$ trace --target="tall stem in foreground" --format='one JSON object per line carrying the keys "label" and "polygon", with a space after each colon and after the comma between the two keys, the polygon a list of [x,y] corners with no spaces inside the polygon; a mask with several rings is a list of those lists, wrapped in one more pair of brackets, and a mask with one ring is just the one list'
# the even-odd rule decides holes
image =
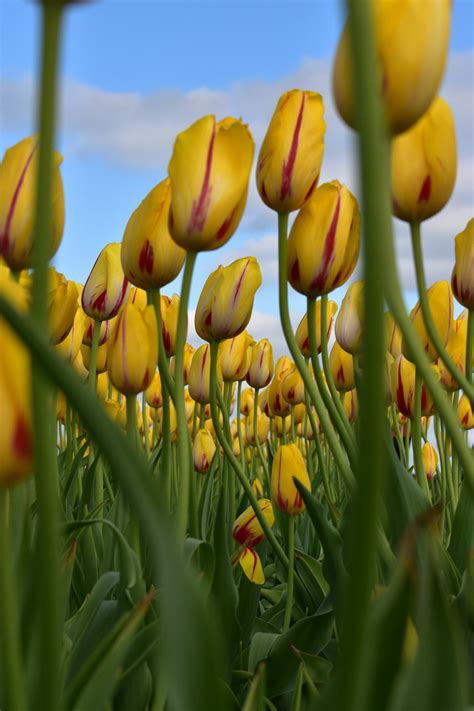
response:
{"label": "tall stem in foreground", "polygon": [[[62,636],[62,602],[60,536],[59,520],[60,516],[56,476],[56,452],[50,404],[52,393],[41,369],[32,358],[32,395],[36,485],[38,510],[37,568],[38,574],[36,582],[39,607],[38,617],[37,688],[36,700],[39,704],[38,708],[53,711],[59,709],[61,692],[60,677],[60,667]],[[47,330],[47,311],[48,267],[51,232],[51,207],[54,142],[55,138],[58,70],[61,27],[63,6],[61,2],[51,2],[42,4],[42,34],[39,118],[39,149],[35,222],[33,250],[33,277],[31,314],[39,328]]]}

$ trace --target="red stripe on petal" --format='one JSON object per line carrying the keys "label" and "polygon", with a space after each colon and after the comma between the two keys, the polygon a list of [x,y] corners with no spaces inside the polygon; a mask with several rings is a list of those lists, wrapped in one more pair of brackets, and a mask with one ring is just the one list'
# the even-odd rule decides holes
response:
{"label": "red stripe on petal", "polygon": [[305,101],[305,94],[303,93],[300,107],[293,135],[290,149],[287,161],[283,161],[282,174],[282,181],[280,199],[283,200],[291,194],[291,182],[297,154],[299,138],[303,117]]}
{"label": "red stripe on petal", "polygon": [[421,188],[417,201],[417,203],[428,202],[431,192],[431,177],[429,174],[425,179]]}
{"label": "red stripe on petal", "polygon": [[320,270],[318,274],[311,285],[311,289],[315,289],[319,291],[325,287],[329,271],[334,257],[335,247],[335,240],[340,210],[341,197],[339,192],[333,217],[325,240]]}
{"label": "red stripe on petal", "polygon": [[203,181],[198,199],[193,202],[190,219],[188,227],[188,233],[198,232],[202,231],[206,220],[212,189],[210,182],[210,178],[216,130],[215,118],[207,155],[205,172]]}

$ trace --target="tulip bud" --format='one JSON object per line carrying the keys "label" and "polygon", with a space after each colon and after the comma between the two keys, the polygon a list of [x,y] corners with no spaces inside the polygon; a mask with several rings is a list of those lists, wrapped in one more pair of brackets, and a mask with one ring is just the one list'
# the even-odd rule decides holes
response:
{"label": "tulip bud", "polygon": [[321,95],[310,91],[293,90],[285,93],[280,97],[259,153],[257,164],[257,187],[261,198],[268,207],[280,213],[287,213],[300,209],[312,192],[319,178],[324,149],[324,137],[326,126],[324,119],[324,105]]}
{"label": "tulip bud", "polygon": [[344,395],[343,405],[346,417],[350,423],[356,422],[359,412],[359,407],[357,391],[356,389],[352,389],[352,390],[345,392]]}
{"label": "tulip bud", "polygon": [[204,340],[209,341],[216,340],[221,341],[238,335],[246,328],[251,316],[255,293],[261,284],[261,272],[257,261],[253,256],[237,260],[225,268],[221,266],[209,276],[204,286],[196,308],[195,317],[195,327],[198,334]]}
{"label": "tulip bud", "polygon": [[463,394],[459,401],[457,411],[458,420],[462,429],[466,431],[474,428],[474,412],[469,399],[467,395]]}
{"label": "tulip bud", "polygon": [[192,450],[194,466],[195,470],[200,473],[205,473],[208,471],[214,455],[216,448],[214,441],[210,433],[207,429],[200,429],[196,434],[193,445],[193,450]]}
{"label": "tulip bud", "polygon": [[[39,144],[36,137],[29,137],[7,149],[0,165],[0,256],[4,258],[11,269],[17,271],[31,267],[36,206],[36,188],[38,165]],[[62,181],[59,167],[63,158],[56,150],[53,154],[53,168],[51,190],[51,220],[49,240],[49,255],[50,259],[57,252],[62,238],[64,227],[64,197]]]}
{"label": "tulip bud", "polygon": [[451,110],[443,99],[437,97],[427,111],[411,129],[395,138],[392,144],[392,159],[391,163],[393,212],[398,218],[411,223],[421,222],[431,217],[440,211],[448,201],[453,191],[456,177],[456,142],[454,121]]}
{"label": "tulip bud", "polygon": [[273,416],[286,417],[291,413],[291,405],[283,398],[282,387],[283,375],[275,373],[273,379],[268,388],[268,400],[269,414]]}
{"label": "tulip bud", "polygon": [[455,241],[455,265],[452,273],[451,284],[454,295],[458,302],[470,310],[474,310],[474,218],[471,218],[463,231],[456,236]]}
{"label": "tulip bud", "polygon": [[[391,384],[392,396],[400,412],[411,420],[414,416],[415,396],[415,388],[416,366],[401,354],[394,362],[391,367]],[[424,382],[421,389],[421,412],[422,416],[428,416],[432,414],[433,410],[433,402]],[[440,377],[440,372],[438,367],[432,366],[438,381]]]}
{"label": "tulip bud", "polygon": [[305,505],[302,498],[293,481],[293,477],[300,481],[306,489],[311,490],[311,484],[303,457],[300,451],[295,444],[290,444],[286,445],[280,445],[277,450],[272,465],[271,483],[272,497],[274,502],[282,512],[291,515],[297,515],[305,510]]}
{"label": "tulip bud", "polygon": [[251,482],[253,492],[257,498],[262,498],[264,494],[263,486],[261,481],[257,478],[256,478]]}
{"label": "tulip bud", "polygon": [[346,282],[355,269],[359,255],[360,241],[360,214],[357,201],[350,191],[337,181],[325,184],[316,189],[294,221],[288,241],[288,279],[295,290],[309,297],[316,297],[329,293]]}
{"label": "tulip bud", "polygon": [[122,394],[137,394],[147,389],[154,375],[157,365],[157,333],[155,312],[153,306],[149,306],[143,311],[133,304],[127,304],[120,314],[113,332],[108,344],[108,373],[112,383]]}
{"label": "tulip bud", "polygon": [[149,406],[153,408],[158,408],[162,407],[163,403],[162,391],[161,382],[161,378],[159,372],[155,372],[151,381],[151,382],[146,391],[146,401]]}
{"label": "tulip bud", "polygon": [[82,306],[87,315],[94,319],[102,321],[116,316],[125,302],[130,288],[129,283],[123,273],[120,256],[121,247],[120,243],[109,243],[100,253],[84,286],[82,294]]}
{"label": "tulip bud", "polygon": [[263,390],[260,394],[258,398],[258,405],[261,411],[269,417],[273,416],[269,407],[268,401],[269,391],[269,386]]}
{"label": "tulip bud", "polygon": [[214,116],[204,116],[177,136],[168,169],[172,188],[169,218],[170,234],[175,242],[188,251],[203,251],[215,249],[225,244],[235,231],[240,221],[246,203],[249,177],[253,159],[254,143],[247,126],[239,120],[227,118],[217,123]]}
{"label": "tulip bud", "polygon": [[345,351],[336,340],[331,350],[329,357],[330,372],[336,388],[340,392],[346,392],[353,389],[355,385],[354,369],[353,356]]}
{"label": "tulip bud", "polygon": [[168,225],[169,210],[171,199],[171,190],[170,181],[168,177],[152,189],[132,214],[126,226],[122,241],[121,257],[122,265],[125,275],[129,281],[142,289],[157,289],[166,285],[175,279],[179,273],[183,265],[186,253],[170,236]]}
{"label": "tulip bud", "polygon": [[[372,3],[376,51],[379,65],[380,84],[379,89],[388,126],[393,134],[405,131],[425,113],[435,97],[441,83],[446,63],[449,41],[451,10],[451,0],[440,0],[434,3],[429,0],[401,3],[397,0],[384,0]],[[333,88],[335,103],[342,118],[352,127],[356,128],[355,101],[352,49],[349,28],[347,23],[340,38],[333,69]]]}
{"label": "tulip bud", "polygon": [[[298,327],[295,335],[298,346],[303,356],[306,358],[310,357],[310,349],[308,329],[308,315],[305,313]],[[315,325],[317,352],[321,354],[321,314],[322,302],[318,300],[315,306]],[[333,318],[337,310],[337,304],[333,301],[329,300],[327,306],[327,339],[329,340],[332,326]]]}
{"label": "tulip bud", "polygon": [[305,400],[305,388],[303,380],[297,368],[293,365],[291,369],[285,372],[282,382],[281,387],[282,396],[290,405],[297,405],[303,403]]}
{"label": "tulip bud", "polygon": [[[162,295],[160,298],[160,307],[162,326],[162,332],[166,355],[169,357],[173,356],[175,352],[178,319],[180,299],[177,294],[173,294],[172,298]],[[187,332],[187,317],[186,319],[186,334]]]}
{"label": "tulip bud", "polygon": [[[467,336],[467,322],[460,319],[453,319],[446,348],[446,350],[460,372],[465,375],[466,350]],[[442,359],[438,358],[436,363],[440,369],[442,386],[449,392],[453,392],[459,389],[460,385],[455,377],[449,372]]]}
{"label": "tulip bud", "polygon": [[269,340],[265,338],[252,346],[250,363],[248,372],[246,376],[246,380],[251,387],[258,389],[266,387],[269,383],[272,377],[273,371],[273,353],[271,344]]}
{"label": "tulip bud", "polygon": [[278,416],[273,416],[272,420],[273,426],[273,431],[277,436],[278,438],[282,439],[283,431],[286,435],[290,435],[291,426],[291,422],[290,418],[286,416],[282,417],[277,415]]}
{"label": "tulip bud", "polygon": [[402,334],[398,326],[390,312],[385,312],[385,324],[386,346],[387,350],[390,352],[394,359],[398,358],[402,351]]}
{"label": "tulip bud", "polygon": [[252,409],[246,418],[245,423],[245,437],[248,444],[255,446],[256,444],[257,437],[259,444],[263,444],[266,440],[268,436],[270,424],[269,418],[258,409],[257,416],[257,431],[255,434],[254,423],[254,410]]}
{"label": "tulip bud", "polygon": [[[448,281],[439,281],[432,285],[427,291],[428,304],[436,330],[443,345],[446,345],[448,340],[452,322],[454,309],[452,292]],[[410,319],[417,332],[429,360],[433,361],[439,356],[427,333],[419,301],[410,314]],[[408,345],[403,338],[402,345],[403,356],[411,360],[411,356]]]}
{"label": "tulip bud", "polygon": [[[209,344],[204,344],[195,351],[191,364],[189,375],[189,392],[194,401],[205,404],[210,402],[210,348]],[[222,387],[222,374],[220,364],[220,359],[218,359],[217,366],[217,375],[218,387]]]}
{"label": "tulip bud", "polygon": [[65,339],[55,346],[55,351],[70,363],[72,363],[76,357],[81,345],[83,339],[87,318],[82,308],[78,307],[76,311],[71,329]]}
{"label": "tulip bud", "polygon": [[422,458],[423,466],[427,480],[432,480],[436,475],[436,470],[438,462],[438,456],[436,451],[432,445],[427,441],[422,448]]}
{"label": "tulip bud", "polygon": [[[184,346],[183,359],[183,373],[184,385],[188,384],[189,377],[189,373],[193,357],[195,352],[195,348],[186,342]],[[170,374],[175,379],[175,355],[170,360],[169,368]],[[173,345],[173,349],[174,349],[176,333],[176,329],[174,329],[173,337],[174,337]]]}
{"label": "tulip bud", "polygon": [[[33,466],[33,436],[31,419],[30,370],[30,355],[22,343],[2,318],[0,318],[0,408],[1,416],[0,439],[0,485],[9,486],[19,482],[29,475]],[[0,294],[16,308],[25,311],[27,304],[25,294],[19,285],[2,271],[0,278]]]}
{"label": "tulip bud", "polygon": [[240,405],[240,413],[245,416],[248,416],[250,412],[254,407],[255,395],[254,391],[250,388],[246,388],[241,392]]}
{"label": "tulip bud", "polygon": [[239,335],[221,342],[219,348],[220,358],[224,382],[234,382],[238,380],[247,363],[247,350],[251,338],[246,331],[242,331]]}
{"label": "tulip bud", "polygon": [[[265,535],[260,523],[256,516],[252,506],[248,506],[239,516],[234,522],[232,530],[232,536],[236,542],[242,546],[251,547],[255,547],[264,540]],[[271,528],[274,524],[274,515],[271,501],[262,497],[258,502],[258,504]]]}
{"label": "tulip bud", "polygon": [[363,301],[364,285],[364,281],[355,281],[349,288],[342,302],[336,322],[335,331],[337,341],[342,348],[353,355],[357,354],[361,350],[363,334],[363,310],[364,306]]}
{"label": "tulip bud", "polygon": [[[96,373],[99,374],[104,373],[107,369],[108,344],[104,343],[103,345],[99,346],[97,350],[96,361]],[[80,350],[84,367],[89,371],[90,369],[90,363],[91,347],[81,344]]]}
{"label": "tulip bud", "polygon": [[50,268],[48,275],[48,330],[51,341],[55,345],[61,343],[67,336],[71,330],[76,312],[78,308],[78,301],[79,293],[76,284],[72,281],[66,280],[63,274],[57,272],[54,268]]}

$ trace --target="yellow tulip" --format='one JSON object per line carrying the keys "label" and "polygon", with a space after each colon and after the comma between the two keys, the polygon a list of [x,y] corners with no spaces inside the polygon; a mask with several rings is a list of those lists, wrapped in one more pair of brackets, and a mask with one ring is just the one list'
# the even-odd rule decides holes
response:
{"label": "yellow tulip", "polygon": [[386,346],[387,350],[390,352],[394,359],[398,358],[402,351],[402,334],[398,326],[390,312],[385,312],[385,324]]}
{"label": "yellow tulip", "polygon": [[340,392],[346,392],[353,389],[355,385],[354,369],[353,356],[342,348],[336,340],[331,350],[329,357],[329,362],[330,370],[336,389]]}
{"label": "yellow tulip", "polygon": [[[74,361],[80,348],[83,338],[85,330],[87,318],[82,308],[79,306],[76,311],[71,329],[65,339],[55,346],[55,351],[70,363]],[[108,322],[102,322],[105,324]]]}
{"label": "yellow tulip", "polygon": [[109,392],[109,388],[110,382],[105,368],[104,371],[98,374],[96,381],[96,389],[97,395],[100,400],[104,401],[108,398]]}
{"label": "yellow tulip", "polygon": [[[264,540],[265,535],[260,523],[257,518],[252,506],[248,506],[239,516],[234,522],[232,530],[232,535],[235,541],[242,546],[251,547],[255,547]],[[275,518],[271,501],[262,497],[258,502],[258,504],[264,515],[270,527],[273,527]]]}
{"label": "yellow tulip", "polygon": [[[99,346],[104,344],[111,334],[116,322],[116,318],[100,322],[99,339]],[[94,319],[86,316],[83,336],[82,341],[84,345],[90,346],[92,345],[94,326]]]}
{"label": "yellow tulip", "polygon": [[460,425],[462,429],[466,431],[474,428],[474,411],[466,394],[463,394],[459,401],[457,411],[458,420]]}
{"label": "yellow tulip", "polygon": [[48,330],[52,343],[56,345],[62,342],[68,335],[72,327],[78,306],[78,299],[79,295],[77,287],[75,283],[66,279],[63,274],[57,272],[54,268],[50,268],[48,276]]}
{"label": "yellow tulip", "polygon": [[[436,330],[443,345],[447,344],[453,318],[454,305],[452,292],[448,281],[439,281],[432,285],[427,291],[427,297],[430,310]],[[426,354],[432,362],[439,356],[427,333],[419,301],[410,314],[410,319],[417,332]],[[405,357],[411,359],[410,349],[404,339],[402,341],[402,351]]]}
{"label": "yellow tulip", "polygon": [[[96,363],[96,370],[97,374],[104,373],[107,369],[108,343],[103,343],[105,344],[99,346],[97,350]],[[82,361],[85,368],[89,371],[90,367],[90,363],[91,347],[81,344],[80,350],[82,357]]]}
{"label": "yellow tulip", "polygon": [[[11,269],[17,271],[30,267],[33,244],[36,203],[36,177],[38,169],[39,142],[35,136],[24,139],[7,150],[0,165],[0,256],[4,258]],[[56,150],[53,154],[53,162],[51,212],[51,224],[49,257],[51,258],[58,250],[63,234],[65,217],[64,212],[64,196],[60,168],[62,157]]]}
{"label": "yellow tulip", "polygon": [[119,424],[120,418],[120,407],[119,403],[115,400],[110,399],[106,399],[102,401],[102,403],[104,408],[107,414],[115,423]]}
{"label": "yellow tulip", "polygon": [[[189,373],[193,356],[195,352],[195,348],[186,342],[184,346],[183,365],[183,372],[184,384],[187,385],[189,378]],[[169,368],[171,376],[174,378],[175,376],[175,355],[170,360]],[[175,329],[173,335],[175,340],[176,334]],[[174,339],[173,346],[174,350],[175,341]]]}
{"label": "yellow tulip", "polygon": [[221,266],[209,276],[204,286],[196,308],[195,317],[195,327],[198,334],[204,340],[209,341],[216,340],[220,341],[237,336],[246,328],[251,316],[255,293],[262,281],[260,269],[257,260],[253,257],[247,257],[237,260],[225,268]]}
{"label": "yellow tulip", "polygon": [[456,236],[455,241],[455,265],[452,274],[451,282],[454,295],[458,302],[470,310],[474,310],[474,218],[471,218],[463,231]]}
{"label": "yellow tulip", "polygon": [[297,405],[303,403],[305,400],[305,389],[303,380],[297,368],[293,365],[291,369],[285,372],[281,386],[282,397],[291,405]]}
{"label": "yellow tulip", "polygon": [[269,418],[257,408],[257,431],[255,434],[254,423],[254,409],[252,408],[245,420],[245,434],[246,442],[252,446],[256,445],[256,439],[258,438],[259,444],[263,444],[266,440],[268,436],[270,424]]}
{"label": "yellow tulip", "polygon": [[272,416],[287,417],[291,411],[291,406],[283,397],[282,389],[283,379],[289,371],[288,370],[279,373],[275,372],[273,379],[270,384],[268,390],[268,402],[269,412]]}
{"label": "yellow tulip", "polygon": [[200,473],[206,473],[209,469],[216,450],[216,446],[210,432],[206,429],[200,429],[196,434],[193,445],[192,453],[195,470]]}
{"label": "yellow tulip", "polygon": [[[401,354],[391,365],[391,387],[393,400],[396,404],[399,411],[405,416],[411,419],[414,417],[415,397],[415,386],[416,366]],[[428,416],[433,414],[433,402],[424,382],[421,389],[421,412],[422,416]],[[438,366],[432,366],[435,374],[438,380],[440,379],[440,372]]]}
{"label": "yellow tulip", "polygon": [[[173,356],[175,352],[177,331],[178,315],[179,311],[180,297],[174,293],[171,299],[163,294],[160,298],[160,307],[162,326],[162,332],[166,355],[169,357]],[[187,332],[187,319],[186,321],[186,334]]]}
{"label": "yellow tulip", "polygon": [[350,191],[336,180],[322,185],[316,189],[297,216],[293,224],[288,241],[288,280],[297,291],[307,296],[315,297],[327,294],[347,281],[356,267],[360,246],[360,214],[357,201]]}
{"label": "yellow tulip", "polygon": [[349,422],[353,423],[357,420],[359,412],[359,405],[357,391],[356,389],[353,389],[344,393],[344,398],[343,405],[346,416]]}
{"label": "yellow tulip", "polygon": [[126,302],[130,286],[122,270],[120,255],[121,247],[120,243],[109,243],[100,253],[84,286],[82,294],[82,306],[86,314],[92,318],[101,321],[110,319],[118,314],[121,308]]}
{"label": "yellow tulip", "polygon": [[[295,335],[298,346],[303,356],[310,357],[310,349],[308,329],[308,315],[305,313],[299,324]],[[322,302],[318,300],[315,306],[315,325],[317,352],[321,353],[321,314]],[[329,341],[334,316],[338,308],[336,303],[332,300],[328,300],[327,305],[327,338]]]}
{"label": "yellow tulip", "polygon": [[[387,124],[392,133],[404,132],[425,113],[435,97],[441,83],[446,63],[449,42],[451,11],[451,0],[405,0],[375,0],[373,4],[375,41],[379,66],[380,86],[380,95],[384,106]],[[347,23],[340,38],[333,70],[333,89],[336,106],[343,119],[352,127],[356,125],[353,74],[353,64],[349,28]]]}
{"label": "yellow tulip", "polygon": [[246,388],[241,392],[240,407],[240,414],[247,416],[254,406],[255,396],[254,391],[250,388]]}
{"label": "yellow tulip", "polygon": [[335,333],[337,341],[342,348],[353,355],[358,353],[361,349],[362,345],[363,331],[363,312],[364,306],[363,302],[364,286],[364,281],[356,281],[349,287],[343,300],[336,320]]}
{"label": "yellow tulip", "polygon": [[247,331],[242,331],[239,335],[221,342],[219,346],[220,359],[223,377],[224,382],[234,382],[241,379],[246,373],[248,369],[248,359],[247,355],[248,347],[252,340]]}
{"label": "yellow tulip", "polygon": [[166,285],[175,279],[179,273],[183,265],[186,253],[170,236],[168,222],[171,194],[170,180],[167,178],[154,187],[135,210],[132,214],[126,226],[122,241],[121,259],[124,272],[129,281],[142,289],[157,289]]}
{"label": "yellow tulip", "polygon": [[426,440],[422,448],[422,458],[423,466],[426,476],[427,480],[432,480],[436,475],[436,470],[438,462],[438,456],[436,451],[432,445]]}
{"label": "yellow tulip", "polygon": [[[30,354],[19,339],[1,317],[0,320],[0,408],[1,416],[0,439],[0,485],[9,486],[18,483],[31,473],[33,465],[33,436],[31,418],[31,409]],[[20,286],[1,270],[0,277],[0,294],[18,309],[25,312],[27,305],[26,295]]]}
{"label": "yellow tulip", "polygon": [[[210,348],[209,344],[204,344],[195,351],[191,364],[189,375],[189,392],[194,401],[203,404],[210,403]],[[220,359],[218,359],[217,366],[217,375],[218,387],[222,387],[222,373],[220,365]]]}
{"label": "yellow tulip", "polygon": [[177,136],[168,169],[171,183],[171,200],[169,216],[169,227],[171,236],[176,243],[188,251],[204,251],[219,248],[228,241],[238,226],[246,203],[249,177],[253,159],[254,143],[247,126],[239,120],[227,118],[217,123],[215,116],[204,116]]}
{"label": "yellow tulip", "polygon": [[289,444],[287,445],[280,445],[277,450],[272,464],[271,485],[272,497],[274,502],[283,513],[290,515],[299,515],[305,508],[305,504],[293,481],[293,477],[300,481],[306,489],[311,490],[311,485],[305,463],[302,454],[295,444]]}
{"label": "yellow tulip", "polygon": [[255,478],[252,482],[252,489],[254,493],[257,498],[262,498],[264,494],[264,491],[262,483],[259,478]]}
{"label": "yellow tulip", "polygon": [[58,390],[56,400],[56,419],[64,425],[66,422],[67,402],[64,393]]}
{"label": "yellow tulip", "polygon": [[[460,319],[453,319],[446,347],[446,350],[451,357],[459,371],[465,375],[466,350],[467,338],[467,322]],[[449,392],[453,392],[459,389],[460,386],[457,380],[446,367],[442,359],[438,358],[436,363],[440,369],[442,385]]]}
{"label": "yellow tulip", "polygon": [[268,400],[269,394],[269,385],[259,394],[258,401],[258,405],[263,413],[270,417],[273,415],[270,411]]}
{"label": "yellow tulip", "polygon": [[392,203],[395,216],[407,222],[415,223],[428,219],[440,211],[448,201],[453,191],[456,177],[456,142],[454,121],[451,110],[443,99],[437,97],[427,111],[413,127],[393,140],[391,168],[392,180]]}
{"label": "yellow tulip", "polygon": [[273,374],[273,352],[271,343],[268,339],[264,338],[252,345],[250,362],[248,372],[246,376],[246,380],[251,387],[260,389],[266,387],[269,383]]}
{"label": "yellow tulip", "polygon": [[146,308],[148,304],[147,292],[141,288],[134,286],[130,289],[128,296],[127,303],[131,303],[137,305],[142,311]]}
{"label": "yellow tulip", "polygon": [[250,547],[246,547],[240,552],[238,560],[247,578],[253,583],[259,585],[263,585],[265,581],[265,578],[262,565],[260,558],[254,549]]}
{"label": "yellow tulip", "polygon": [[291,428],[291,420],[288,416],[283,417],[278,415],[272,417],[273,428],[272,431],[276,434],[278,438],[281,438],[284,431],[286,435],[290,434]]}
{"label": "yellow tulip", "polygon": [[326,126],[324,119],[324,104],[320,94],[295,89],[284,93],[280,98],[272,118],[260,151],[257,163],[257,187],[264,204],[280,213],[287,213],[301,208],[312,192],[319,178],[324,149],[324,137]]}
{"label": "yellow tulip", "polygon": [[110,379],[113,385],[123,394],[137,394],[147,389],[155,374],[157,363],[157,335],[156,320],[153,306],[149,306],[143,311],[134,304],[127,304],[120,314],[113,332],[108,343],[108,361],[107,366]]}

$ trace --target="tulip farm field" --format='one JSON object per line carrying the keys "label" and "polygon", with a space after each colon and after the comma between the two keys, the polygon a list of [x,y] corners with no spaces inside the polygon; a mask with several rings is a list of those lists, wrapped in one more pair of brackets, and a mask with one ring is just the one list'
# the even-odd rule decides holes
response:
{"label": "tulip farm field", "polygon": [[[66,201],[57,146],[61,34],[68,1],[44,0],[36,5],[42,20],[42,54],[37,77],[38,131],[6,149],[0,168],[0,707],[2,711],[462,711],[474,710],[474,458],[470,432],[474,427],[474,219],[451,227],[452,265],[441,281],[427,283],[421,237],[425,222],[448,204],[456,180],[456,129],[450,104],[438,95],[447,62],[451,8],[450,0],[347,2],[347,18],[333,62],[333,100],[342,119],[354,129],[360,186],[318,181],[325,152],[325,95],[292,87],[280,97],[259,146],[244,118],[204,115],[176,135],[166,176],[137,204],[116,243],[97,243],[97,258],[83,284],[70,280],[49,263],[62,242]],[[278,277],[274,296],[286,345],[283,356],[263,333],[250,333],[249,321],[263,272],[255,256],[245,254],[211,272],[203,282],[193,318],[201,346],[188,343],[188,306],[196,261],[230,241],[244,216],[249,180],[256,180],[259,196],[274,219]],[[395,218],[403,223],[416,275],[417,304],[408,310],[400,284],[393,237]],[[305,296],[306,309],[296,330],[290,320],[289,289]],[[180,275],[180,295],[166,289]],[[332,293],[345,284],[342,301]]]}

